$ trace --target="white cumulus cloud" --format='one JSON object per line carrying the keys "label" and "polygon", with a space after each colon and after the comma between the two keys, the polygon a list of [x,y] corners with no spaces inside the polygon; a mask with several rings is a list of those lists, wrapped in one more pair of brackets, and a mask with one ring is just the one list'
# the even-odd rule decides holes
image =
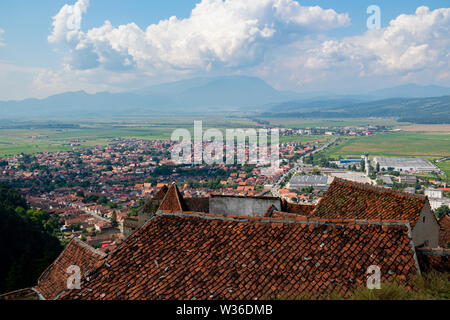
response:
{"label": "white cumulus cloud", "polygon": [[348,14],[340,14],[331,9],[326,10],[319,7],[303,6],[292,0],[202,0],[192,11],[190,16],[184,20],[173,17],[148,26],[144,31],[134,23],[114,27],[108,20],[101,26],[85,32],[72,27],[81,25],[81,13],[85,13],[89,4],[89,0],[79,0],[72,6],[66,4],[53,19],[53,30],[48,39],[50,43],[65,42],[70,48],[70,65],[76,69],[91,69],[99,66],[111,70],[124,70],[136,67],[150,71],[204,70],[208,71],[214,68],[232,68],[256,64],[262,61],[265,53],[273,47],[288,41],[296,41],[308,34],[347,25],[350,21]]}
{"label": "white cumulus cloud", "polygon": [[402,14],[390,22],[389,26],[379,30],[371,30],[360,36],[345,38],[341,40],[329,40],[324,42],[317,48],[312,49],[307,53],[306,66],[312,69],[329,69],[341,66],[352,66],[357,67],[361,76],[382,75],[390,75],[394,74],[406,76],[423,72],[435,72],[435,76],[442,71],[448,71],[450,67],[450,8],[437,9],[432,11],[427,7],[418,7],[415,14],[410,15]]}

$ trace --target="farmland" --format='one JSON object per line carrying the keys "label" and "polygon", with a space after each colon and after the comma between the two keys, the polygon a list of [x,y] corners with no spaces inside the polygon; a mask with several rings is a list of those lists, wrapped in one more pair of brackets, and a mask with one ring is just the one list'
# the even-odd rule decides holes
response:
{"label": "farmland", "polygon": [[365,152],[369,152],[371,156],[384,156],[407,157],[422,157],[430,159],[435,159],[450,155],[450,134],[430,134],[406,132],[398,132],[366,137],[344,137],[338,145],[327,150],[326,154],[331,157],[348,156],[359,156]]}
{"label": "farmland", "polygon": [[450,161],[447,161],[443,162],[437,163],[438,167],[443,171],[446,173],[447,178],[450,178]]}

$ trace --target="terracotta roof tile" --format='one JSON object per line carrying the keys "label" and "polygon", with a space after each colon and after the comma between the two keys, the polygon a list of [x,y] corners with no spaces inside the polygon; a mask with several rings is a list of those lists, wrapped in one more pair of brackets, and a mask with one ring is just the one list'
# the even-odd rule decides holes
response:
{"label": "terracotta roof tile", "polygon": [[290,203],[285,200],[283,200],[282,205],[282,211],[290,213],[295,213],[299,215],[306,216],[311,216],[316,206],[313,205],[297,204]]}
{"label": "terracotta roof tile", "polygon": [[152,200],[163,200],[164,197],[168,190],[168,187],[165,185],[159,189],[153,197]]}
{"label": "terracotta roof tile", "polygon": [[450,249],[438,249],[422,248],[417,250],[417,255],[421,270],[428,272],[428,271],[435,270],[441,272],[450,272]]}
{"label": "terracotta roof tile", "polygon": [[395,276],[409,281],[418,270],[408,224],[397,223],[393,224],[371,223],[338,224],[290,220],[281,222],[270,218],[249,219],[249,217],[234,219],[194,213],[159,213],[140,229],[128,238],[116,250],[106,257],[82,284],[81,291],[67,291],[61,295],[62,299],[245,299],[296,298],[302,293],[321,294],[335,289],[344,293],[357,284],[365,283],[367,278],[366,271],[370,265],[379,265],[382,271],[382,281],[391,281]]}
{"label": "terracotta roof tile", "polygon": [[84,243],[76,239],[73,239],[54,262],[54,263],[47,268],[42,274],[38,280],[38,285],[34,288],[39,291],[47,300],[54,299],[67,287],[67,278],[68,280],[67,268],[72,265],[80,266],[81,275],[92,269],[95,263],[105,256],[105,254],[96,250]]}
{"label": "terracotta roof tile", "polygon": [[274,211],[277,210],[275,206],[272,204],[270,204],[266,211],[264,215],[264,217],[271,217]]}
{"label": "terracotta roof tile", "polygon": [[171,185],[163,199],[159,209],[160,210],[167,212],[180,212],[184,211],[184,210],[181,199],[182,199],[182,195],[180,193],[178,188],[175,183]]}
{"label": "terracotta roof tile", "polygon": [[25,288],[27,289],[22,289],[7,293],[0,295],[0,300],[40,300],[40,293],[35,290],[32,288]]}
{"label": "terracotta roof tile", "polygon": [[408,220],[413,228],[419,217],[422,209],[428,200],[425,196],[411,194],[349,181],[343,179],[335,178],[333,182],[325,195],[319,202],[316,208],[310,215],[321,217],[351,219],[363,219],[384,221],[387,220]]}
{"label": "terracotta roof tile", "polygon": [[439,246],[445,248],[449,248],[450,246],[450,216],[448,215],[444,215],[439,221],[440,228],[439,241]]}

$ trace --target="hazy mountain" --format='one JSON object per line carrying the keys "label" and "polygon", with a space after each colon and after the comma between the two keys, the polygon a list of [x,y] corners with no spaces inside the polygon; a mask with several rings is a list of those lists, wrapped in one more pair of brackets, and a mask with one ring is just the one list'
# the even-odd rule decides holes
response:
{"label": "hazy mountain", "polygon": [[0,102],[0,110],[4,118],[41,117],[76,117],[130,114],[140,114],[152,112],[166,113],[175,112],[208,112],[232,110],[238,110],[250,106],[257,106],[299,98],[299,94],[291,92],[284,92],[278,91],[259,78],[240,76],[229,76],[231,77],[199,78],[158,85],[126,93],[111,93],[105,92],[94,94],[89,94],[83,91],[65,93],[48,97],[44,99],[28,99],[20,101],[12,101]]}
{"label": "hazy mountain", "polygon": [[[276,90],[264,81],[258,78],[245,76],[229,76],[225,77],[197,78],[192,79],[156,85],[124,93],[115,93],[103,92],[95,94],[89,94],[83,91],[63,93],[42,99],[28,99],[20,101],[10,101],[0,102],[0,120],[33,118],[100,117],[130,115],[205,113],[217,112],[224,113],[234,111],[249,113],[269,111],[275,114],[284,113],[299,113],[320,114],[330,116],[335,112],[337,117],[342,115],[379,116],[408,116],[408,112],[414,112],[418,106],[412,106],[413,102],[406,102],[402,99],[412,96],[440,96],[446,94],[450,95],[450,88],[431,86],[424,87],[413,84],[375,91],[367,95],[340,95],[327,92],[303,93]],[[401,99],[378,102],[385,96],[402,97]]]}
{"label": "hazy mountain", "polygon": [[436,97],[450,95],[450,87],[434,86],[423,86],[415,84],[408,84],[404,85],[398,86],[391,88],[387,88],[371,92],[367,95],[378,99],[395,98],[415,98],[432,97]]}

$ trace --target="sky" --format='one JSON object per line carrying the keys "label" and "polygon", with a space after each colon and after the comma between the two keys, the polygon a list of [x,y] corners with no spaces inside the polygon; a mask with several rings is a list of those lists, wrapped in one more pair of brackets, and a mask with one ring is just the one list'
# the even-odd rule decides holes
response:
{"label": "sky", "polygon": [[[156,84],[198,77],[208,77],[238,74],[259,77],[277,89],[306,92],[364,93],[382,88],[411,83],[450,86],[450,11],[448,0],[410,0],[406,1],[364,0],[154,0],[41,0],[1,0],[0,5],[0,100],[40,98],[59,93],[83,90],[91,93],[103,91],[118,92],[133,90]],[[380,28],[368,29],[367,21],[373,13],[367,14],[367,8],[376,4],[380,9]]]}

